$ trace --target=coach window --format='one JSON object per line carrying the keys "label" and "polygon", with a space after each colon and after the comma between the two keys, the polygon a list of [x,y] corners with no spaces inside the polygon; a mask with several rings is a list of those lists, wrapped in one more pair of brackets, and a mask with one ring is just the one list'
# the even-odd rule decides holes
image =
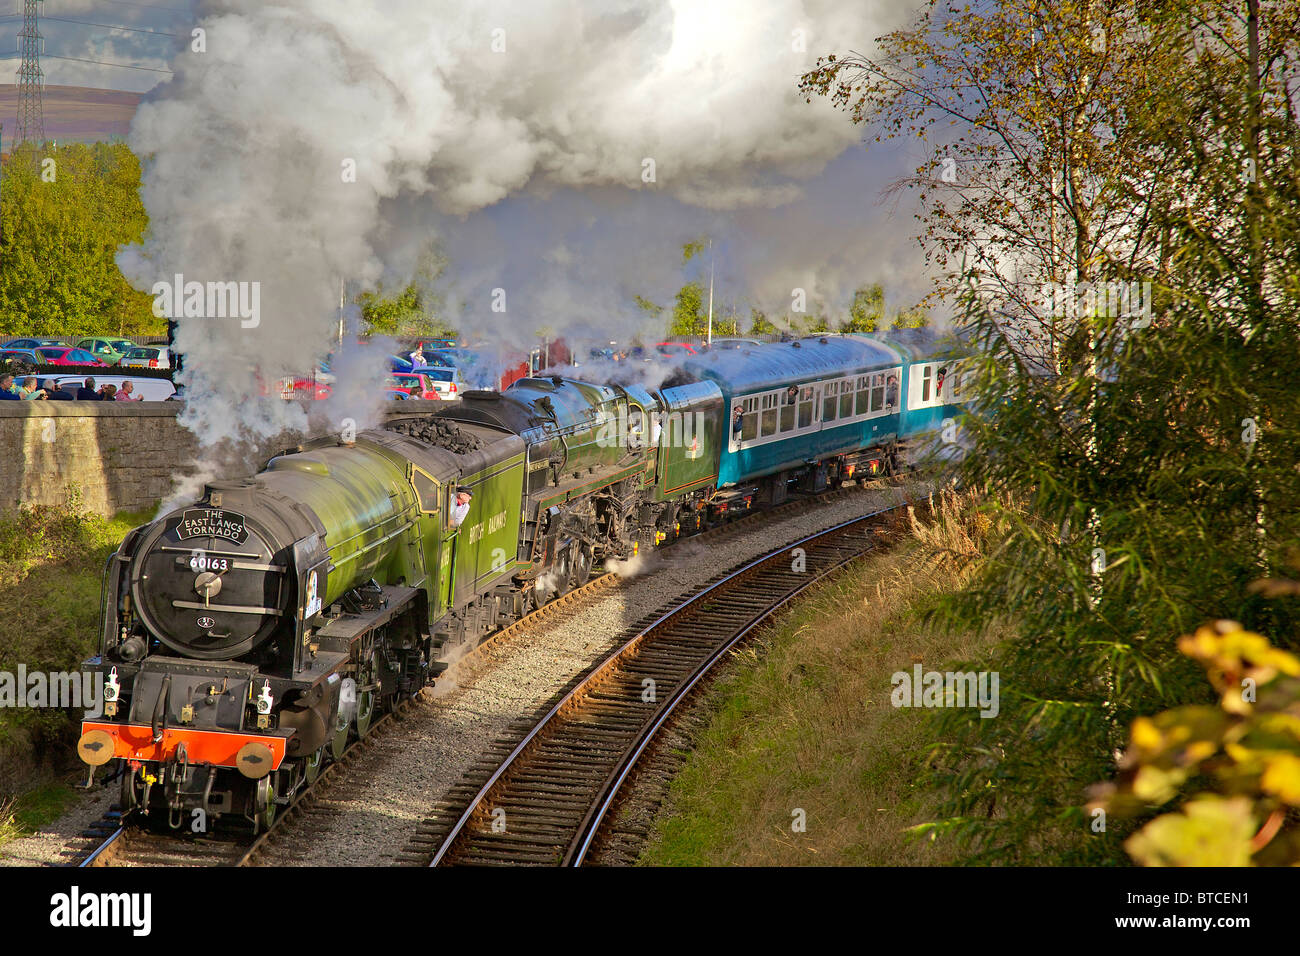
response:
{"label": "coach window", "polygon": [[780,429],[782,433],[793,431],[795,427],[795,419],[796,405],[798,400],[799,390],[797,386],[791,386],[782,396],[782,403],[780,411]]}
{"label": "coach window", "polygon": [[742,423],[741,442],[751,441],[757,437],[758,431],[758,419],[757,410],[758,400],[755,396],[743,400],[743,408],[744,412]]}
{"label": "coach window", "polygon": [[885,406],[885,373],[876,373],[871,376],[871,410],[873,413],[882,411]]}
{"label": "coach window", "polygon": [[921,403],[929,402],[930,398],[931,384],[933,373],[933,368],[929,365],[922,366],[921,391]]}
{"label": "coach window", "polygon": [[869,413],[870,409],[870,376],[861,376],[857,379],[856,402],[856,415],[865,415]]}
{"label": "coach window", "polygon": [[814,399],[814,390],[812,386],[805,386],[801,391],[798,410],[798,425],[800,429],[809,427],[813,422]]}
{"label": "coach window", "polygon": [[841,381],[840,386],[841,391],[839,417],[845,419],[853,417],[854,413],[854,379],[846,379]]}
{"label": "coach window", "polygon": [[822,418],[823,422],[833,421],[836,417],[839,383],[837,382],[826,382],[823,386],[823,407]]}
{"label": "coach window", "polygon": [[778,403],[781,396],[780,393],[770,393],[762,397],[762,411],[761,436],[766,437],[776,434],[778,422]]}

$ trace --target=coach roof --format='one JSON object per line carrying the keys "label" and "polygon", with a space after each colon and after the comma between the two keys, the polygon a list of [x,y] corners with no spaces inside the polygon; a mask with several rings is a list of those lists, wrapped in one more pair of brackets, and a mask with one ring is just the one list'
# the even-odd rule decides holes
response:
{"label": "coach roof", "polygon": [[830,335],[744,348],[708,351],[685,361],[682,366],[687,373],[700,379],[709,378],[716,380],[725,390],[734,393],[774,388],[794,381],[818,380],[851,373],[859,369],[895,365],[900,362],[900,355],[879,341],[864,337]]}

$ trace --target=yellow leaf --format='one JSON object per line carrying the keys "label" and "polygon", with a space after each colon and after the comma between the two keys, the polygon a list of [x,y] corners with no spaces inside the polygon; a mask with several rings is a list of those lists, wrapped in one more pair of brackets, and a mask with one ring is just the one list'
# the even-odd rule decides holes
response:
{"label": "yellow leaf", "polygon": [[1151,751],[1157,750],[1161,747],[1162,736],[1160,731],[1150,719],[1145,717],[1139,717],[1134,721],[1132,729],[1132,741],[1134,746],[1142,750]]}
{"label": "yellow leaf", "polygon": [[1244,797],[1223,798],[1203,797],[1187,803],[1183,811],[1160,816],[1126,841],[1125,848],[1136,861],[1145,866],[1251,866],[1252,839],[1257,827],[1251,809],[1251,801]]}
{"label": "yellow leaf", "polygon": [[1265,760],[1266,767],[1260,781],[1261,788],[1266,792],[1273,794],[1290,805],[1300,805],[1300,758],[1283,754]]}
{"label": "yellow leaf", "polygon": [[1146,765],[1139,770],[1134,779],[1132,789],[1135,796],[1150,803],[1163,804],[1175,796],[1178,788],[1186,779],[1188,775],[1187,771],[1178,768],[1167,770],[1151,765]]}

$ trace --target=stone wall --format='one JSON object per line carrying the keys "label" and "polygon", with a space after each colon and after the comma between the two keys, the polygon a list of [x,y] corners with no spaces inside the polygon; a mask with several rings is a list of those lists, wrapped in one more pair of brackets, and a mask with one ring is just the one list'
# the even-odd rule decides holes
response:
{"label": "stone wall", "polygon": [[[0,402],[0,510],[31,504],[64,504],[75,487],[80,492],[83,509],[105,515],[150,509],[171,492],[173,480],[189,471],[199,450],[194,436],[176,421],[183,405],[182,401],[119,403],[38,401],[34,402]],[[247,455],[245,467],[234,466],[220,477],[238,477],[256,470],[267,458],[302,439],[286,435]],[[437,407],[437,402],[392,402],[386,410],[390,416],[425,412]],[[325,433],[323,423],[313,433]]]}

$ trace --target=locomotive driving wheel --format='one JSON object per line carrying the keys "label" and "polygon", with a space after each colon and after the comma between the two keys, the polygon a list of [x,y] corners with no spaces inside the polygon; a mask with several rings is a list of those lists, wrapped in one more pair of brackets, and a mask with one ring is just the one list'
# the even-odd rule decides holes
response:
{"label": "locomotive driving wheel", "polygon": [[304,778],[307,784],[311,785],[317,780],[324,765],[326,750],[326,746],[324,744],[306,759],[304,769]]}
{"label": "locomotive driving wheel", "polygon": [[345,695],[346,690],[355,686],[349,677],[344,683],[344,688],[340,692],[340,701],[335,720],[334,732],[329,745],[331,754],[335,760],[340,760],[346,751],[351,723],[353,700],[348,700]]}
{"label": "locomotive driving wheel", "polygon": [[359,664],[357,672],[357,698],[355,724],[358,737],[364,737],[370,728],[375,713],[376,693],[374,686],[377,681],[377,670],[372,650],[363,662]]}
{"label": "locomotive driving wheel", "polygon": [[270,829],[274,822],[277,814],[276,794],[276,779],[279,772],[273,772],[257,781],[254,794],[254,820],[255,832]]}
{"label": "locomotive driving wheel", "polygon": [[559,550],[552,565],[538,577],[534,583],[532,598],[534,609],[538,609],[567,592],[573,571],[572,546],[568,546]]}
{"label": "locomotive driving wheel", "polygon": [[573,551],[571,585],[574,589],[580,587],[586,583],[590,576],[594,562],[594,558],[590,547],[584,544],[580,545],[574,544]]}

